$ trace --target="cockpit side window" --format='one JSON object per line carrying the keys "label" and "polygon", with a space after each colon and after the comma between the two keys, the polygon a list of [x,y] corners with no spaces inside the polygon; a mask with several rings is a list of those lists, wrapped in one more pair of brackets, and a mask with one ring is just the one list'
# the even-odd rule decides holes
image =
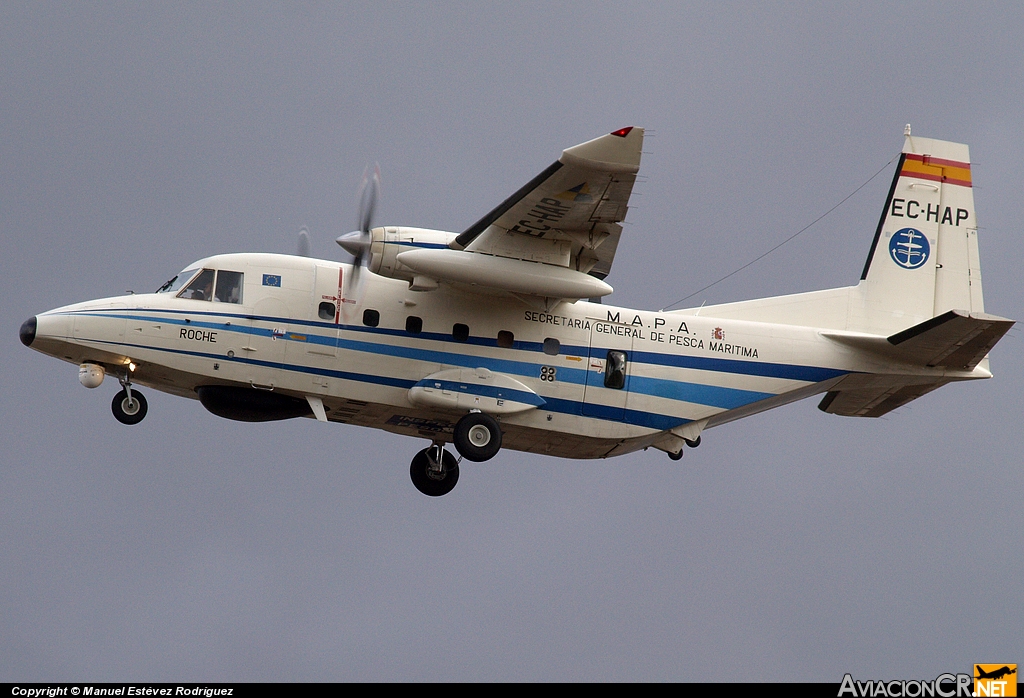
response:
{"label": "cockpit side window", "polygon": [[198,272],[198,268],[192,268],[183,271],[173,277],[158,289],[156,293],[175,293]]}
{"label": "cockpit side window", "polygon": [[178,295],[178,297],[196,300],[212,300],[215,274],[215,270],[211,269],[203,269],[201,273],[182,291]]}
{"label": "cockpit side window", "polygon": [[218,302],[234,303],[237,304],[241,303],[241,299],[243,279],[243,273],[231,271],[220,270],[217,272],[216,285],[216,289],[214,295],[214,300]]}

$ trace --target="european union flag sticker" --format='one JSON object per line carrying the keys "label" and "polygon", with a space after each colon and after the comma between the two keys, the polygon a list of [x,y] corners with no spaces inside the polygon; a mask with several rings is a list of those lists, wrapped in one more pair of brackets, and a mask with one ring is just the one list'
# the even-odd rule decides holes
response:
{"label": "european union flag sticker", "polygon": [[262,278],[262,285],[264,286],[281,287],[281,275],[276,275],[264,274]]}

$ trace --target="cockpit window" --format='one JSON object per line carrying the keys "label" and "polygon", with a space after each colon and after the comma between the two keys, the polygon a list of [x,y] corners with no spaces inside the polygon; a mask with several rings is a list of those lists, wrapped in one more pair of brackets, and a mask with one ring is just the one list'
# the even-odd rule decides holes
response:
{"label": "cockpit window", "polygon": [[176,292],[188,281],[192,278],[198,270],[197,268],[192,268],[183,271],[173,277],[161,286],[156,293],[171,293]]}
{"label": "cockpit window", "polygon": [[195,300],[212,300],[215,274],[215,270],[211,269],[203,269],[201,273],[179,293],[179,297]]}
{"label": "cockpit window", "polygon": [[[208,269],[203,269],[177,296],[185,299],[222,302],[240,304],[243,286],[243,272]],[[192,272],[183,272],[180,276],[194,273],[194,269]],[[166,290],[172,290],[169,286]],[[172,285],[176,280],[172,280]]]}
{"label": "cockpit window", "polygon": [[214,300],[219,302],[234,303],[236,304],[241,303],[243,276],[241,272],[219,270],[217,273],[216,288],[214,296]]}

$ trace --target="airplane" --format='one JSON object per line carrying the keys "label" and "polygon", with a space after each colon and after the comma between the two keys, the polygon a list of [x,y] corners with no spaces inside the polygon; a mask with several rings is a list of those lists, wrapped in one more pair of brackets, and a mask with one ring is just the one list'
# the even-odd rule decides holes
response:
{"label": "airplane", "polygon": [[982,669],[980,665],[975,665],[976,677],[978,679],[993,679],[997,680],[1016,673],[1016,668],[1011,669],[1007,664],[997,669],[990,672],[987,672]]}
{"label": "airplane", "polygon": [[336,239],[353,257],[352,264],[278,253],[224,254],[197,260],[154,292],[88,301],[44,312],[23,322],[19,339],[31,348],[78,366],[81,385],[96,389],[110,373],[122,387],[111,402],[115,419],[136,425],[148,414],[139,385],[194,399],[219,417],[250,422],[297,418],[372,427],[429,441],[409,465],[417,490],[432,497],[449,493],[458,481],[461,461],[486,462],[503,448],[567,458],[598,459],[654,447],[676,461],[710,428],[822,393],[819,409],[834,415],[879,417],[947,383],[990,378],[989,351],[1015,322],[984,311],[969,152],[967,145],[911,136],[910,126],[860,280],[853,286],[671,311],[637,310],[600,303],[613,289],[604,279],[611,269],[641,158],[644,129],[625,127],[563,151],[555,162],[462,232],[372,225],[380,174],[363,179],[358,230]]}

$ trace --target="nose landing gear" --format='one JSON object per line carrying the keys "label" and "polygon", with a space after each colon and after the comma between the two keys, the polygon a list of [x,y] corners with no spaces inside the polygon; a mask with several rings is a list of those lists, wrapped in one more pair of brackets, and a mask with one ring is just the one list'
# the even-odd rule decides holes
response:
{"label": "nose landing gear", "polygon": [[123,424],[130,425],[136,424],[142,421],[146,415],[148,408],[147,402],[143,395],[137,390],[130,393],[126,389],[118,392],[114,397],[111,407],[114,417]]}
{"label": "nose landing gear", "polygon": [[428,496],[435,497],[443,496],[451,491],[457,483],[459,476],[459,461],[451,453],[444,449],[444,443],[435,443],[416,454],[411,463],[410,473],[414,486],[422,493]]}
{"label": "nose landing gear", "polygon": [[123,379],[118,379],[123,389],[114,396],[111,406],[112,413],[117,420],[123,424],[132,425],[139,423],[145,418],[148,410],[148,404],[141,392],[132,390],[130,378],[131,372],[134,368],[134,364],[130,364]]}

